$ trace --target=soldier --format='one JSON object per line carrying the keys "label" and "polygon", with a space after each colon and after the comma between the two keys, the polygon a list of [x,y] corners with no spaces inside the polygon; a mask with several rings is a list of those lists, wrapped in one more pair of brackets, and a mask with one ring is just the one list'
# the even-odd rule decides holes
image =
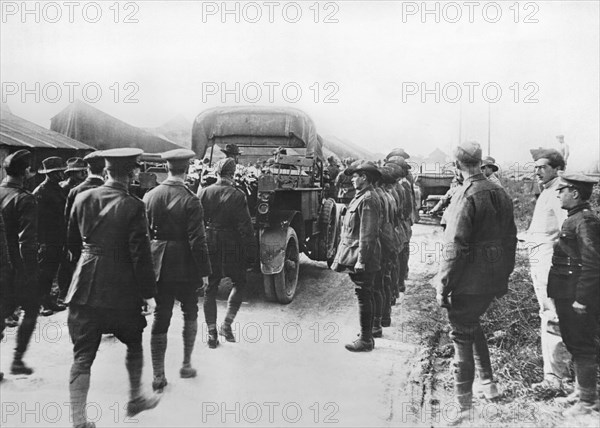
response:
{"label": "soldier", "polygon": [[[71,189],[68,193],[64,217],[67,224],[69,220],[74,201],[77,195],[84,191],[101,186],[104,182],[103,172],[105,163],[100,151],[95,151],[85,156],[83,160],[87,165],[88,172],[85,180],[75,187]],[[58,271],[59,301],[64,301],[67,292],[71,281],[75,265],[78,260],[70,260],[65,247],[65,252]]]}
{"label": "soldier", "polygon": [[343,221],[340,242],[332,267],[336,272],[348,272],[351,279],[354,283],[359,305],[360,337],[352,343],[345,345],[346,349],[352,352],[368,352],[374,349],[373,328],[373,292],[375,275],[381,268],[381,247],[379,237],[381,207],[373,185],[380,177],[380,172],[372,162],[364,161],[357,161],[344,170],[344,174],[352,177],[352,183],[356,191],[356,195],[350,203]]}
{"label": "soldier", "polygon": [[530,225],[526,235],[528,243],[532,244],[530,258],[530,272],[534,289],[540,308],[539,314],[541,321],[541,345],[544,377],[542,381],[533,385],[534,389],[562,390],[562,380],[570,374],[568,368],[570,357],[562,340],[554,302],[547,295],[548,274],[550,270],[554,244],[558,241],[561,226],[567,215],[566,211],[561,208],[557,188],[559,183],[558,172],[564,170],[565,166],[564,160],[559,152],[553,149],[532,149],[531,153],[535,162],[534,169],[542,191],[536,203]]}
{"label": "soldier", "polygon": [[[133,149],[115,149],[104,151],[108,180],[103,186],[83,192],[76,197],[69,222],[68,241],[70,250],[78,262],[66,299],[69,305],[68,326],[74,352],[74,360],[71,369],[69,385],[72,417],[74,426],[87,428],[96,426],[87,420],[85,410],[90,381],[90,370],[97,352],[103,333],[112,333],[123,343],[127,345],[126,364],[130,385],[130,399],[127,405],[127,415],[132,416],[142,411],[153,408],[158,404],[159,395],[146,396],[142,394],[141,380],[143,360],[142,332],[147,324],[144,315],[152,313],[155,306],[156,285],[148,235],[148,225],[143,202],[127,192],[136,160],[143,150]],[[141,312],[143,306],[147,308],[146,313]]]}
{"label": "soldier", "polygon": [[236,342],[231,326],[242,303],[243,293],[246,283],[246,265],[253,260],[255,249],[254,234],[246,198],[243,192],[235,187],[233,179],[236,167],[233,159],[227,158],[218,162],[216,169],[219,179],[215,184],[199,190],[198,195],[205,214],[204,219],[206,226],[207,237],[212,273],[209,277],[209,283],[204,294],[204,314],[208,329],[208,348],[216,348],[218,344],[217,329],[217,314],[216,297],[220,281],[224,277],[230,277],[233,283],[233,287],[229,296],[227,313],[224,321],[218,332],[229,342]]}
{"label": "soldier", "polygon": [[196,376],[196,371],[191,365],[191,357],[198,329],[198,301],[196,290],[200,283],[206,289],[211,271],[204,227],[203,211],[199,198],[185,186],[185,178],[191,158],[196,155],[193,151],[185,149],[175,149],[162,154],[161,157],[167,161],[168,177],[158,186],[148,192],[144,197],[149,223],[151,238],[151,246],[157,283],[158,293],[156,300],[157,305],[152,328],[151,347],[154,376],[153,389],[161,391],[167,384],[164,368],[165,353],[167,346],[167,334],[172,314],[175,298],[181,303],[184,321],[183,332],[184,353],[183,364],[179,374],[183,378],[191,378]]}
{"label": "soldier", "polygon": [[496,175],[496,173],[499,169],[494,158],[490,156],[486,156],[482,161],[482,165],[481,168],[482,172],[487,179],[501,187],[503,187],[499,179]]}
{"label": "soldier", "polygon": [[334,182],[338,193],[337,196],[337,201],[340,203],[347,204],[354,198],[356,191],[352,184],[352,181],[350,176],[343,173],[350,165],[356,161],[353,157],[349,157],[344,159],[344,163],[345,169],[340,172],[337,176]]}
{"label": "soldier", "polygon": [[588,414],[599,409],[596,378],[598,373],[597,357],[600,351],[597,340],[599,331],[600,299],[600,221],[590,208],[589,201],[596,180],[579,173],[564,174],[562,171],[558,173],[561,179],[557,187],[562,208],[568,211],[568,217],[564,222],[557,242],[554,246],[554,250],[548,282],[548,296],[554,299],[563,340],[574,359],[577,390],[565,400],[575,405],[562,414],[567,417],[575,417]]}
{"label": "soldier", "polygon": [[[12,270],[12,266],[9,256],[5,224],[4,223],[3,217],[0,213],[0,315],[4,314],[3,306],[5,306],[4,302],[11,301],[13,297],[14,291],[9,277]],[[0,320],[0,341],[4,338],[3,332],[5,328],[5,319],[3,316]],[[0,383],[3,379],[4,375],[0,370]]]}
{"label": "soldier", "polygon": [[242,153],[236,144],[230,143],[232,144],[226,144],[226,145],[225,149],[220,150],[226,155],[226,158],[230,158],[234,160],[235,164],[238,164],[238,157],[243,154]]}
{"label": "soldier", "polygon": [[462,188],[453,197],[449,207],[448,223],[444,236],[444,249],[436,284],[438,305],[447,308],[455,351],[454,364],[455,391],[461,414],[454,422],[460,422],[472,408],[472,390],[476,363],[483,394],[488,399],[495,399],[499,395],[493,376],[487,343],[478,318],[483,315],[494,298],[504,295],[508,289],[508,279],[514,267],[517,241],[512,202],[504,190],[486,180],[481,171],[481,148],[477,142],[467,142],[457,147],[454,152],[457,166],[465,178]]}
{"label": "soldier", "polygon": [[[23,187],[25,180],[33,176],[31,169],[31,153],[26,150],[20,150],[6,157],[3,163],[7,176],[0,185],[0,207],[5,225],[7,236],[8,254],[12,268],[9,274],[8,296],[4,296],[0,302],[0,317],[2,324],[6,317],[13,313],[17,306],[21,306],[24,311],[24,316],[17,332],[15,352],[11,370],[11,374],[32,374],[34,370],[25,365],[22,359],[27,349],[36,324],[40,303],[37,255],[38,246],[37,235],[37,203],[35,197]],[[3,323],[0,333],[5,328]]]}
{"label": "soldier", "polygon": [[66,168],[63,160],[59,157],[48,157],[42,161],[42,168],[37,172],[46,175],[46,179],[33,191],[38,203],[38,233],[39,249],[38,253],[39,273],[39,287],[42,305],[41,316],[48,316],[56,312],[65,310],[66,306],[56,300],[52,295],[52,286],[63,258],[66,238],[66,226],[64,216],[66,201],[66,196],[59,183],[64,177],[63,173]]}
{"label": "soldier", "polygon": [[86,176],[87,166],[85,162],[81,157],[76,157],[67,159],[67,167],[64,173],[67,179],[59,183],[68,196],[69,191],[84,181]]}

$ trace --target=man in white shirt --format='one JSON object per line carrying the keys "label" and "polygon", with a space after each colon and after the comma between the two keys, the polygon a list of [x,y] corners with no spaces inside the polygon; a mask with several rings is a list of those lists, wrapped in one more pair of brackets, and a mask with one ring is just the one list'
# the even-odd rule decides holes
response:
{"label": "man in white shirt", "polygon": [[558,239],[562,224],[568,213],[562,209],[558,197],[558,172],[565,169],[564,158],[556,149],[531,149],[534,162],[534,172],[542,190],[536,204],[530,226],[527,232],[527,239],[531,246],[531,252],[529,256],[531,276],[534,288],[540,307],[541,329],[541,342],[544,370],[544,378],[542,382],[534,384],[534,388],[561,389],[562,385],[562,379],[568,375],[568,365],[570,356],[561,338],[554,301],[547,296],[547,285],[549,272],[552,262],[553,248]]}

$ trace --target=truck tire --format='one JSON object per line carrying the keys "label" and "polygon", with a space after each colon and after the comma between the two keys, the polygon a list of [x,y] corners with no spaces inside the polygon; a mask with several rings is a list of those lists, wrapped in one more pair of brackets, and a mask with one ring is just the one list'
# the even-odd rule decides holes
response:
{"label": "truck tire", "polygon": [[333,199],[329,198],[324,201],[319,217],[319,227],[320,233],[317,244],[317,255],[316,260],[321,261],[333,261],[336,250],[336,241],[338,225],[336,210],[336,205]]}
{"label": "truck tire", "polygon": [[263,282],[265,298],[266,301],[275,302],[277,301],[277,295],[275,291],[275,284],[274,275],[267,274],[263,274]]}
{"label": "truck tire", "polygon": [[284,304],[289,304],[294,298],[297,287],[300,261],[299,260],[300,255],[297,235],[294,229],[288,226],[287,232],[285,256],[284,265],[282,271],[272,276],[274,281],[275,290],[278,302]]}

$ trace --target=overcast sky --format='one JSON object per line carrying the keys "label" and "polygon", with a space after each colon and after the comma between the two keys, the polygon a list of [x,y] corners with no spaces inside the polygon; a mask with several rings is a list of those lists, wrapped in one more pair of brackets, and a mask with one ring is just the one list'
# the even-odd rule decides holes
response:
{"label": "overcast sky", "polygon": [[[426,154],[438,147],[446,151],[461,138],[475,140],[488,147],[488,104],[491,116],[491,152],[500,162],[529,160],[529,148],[555,145],[555,135],[563,133],[572,150],[572,169],[586,168],[599,157],[599,25],[599,1],[503,2],[474,2],[472,8],[464,2],[427,2],[428,14],[423,14],[423,2],[340,1],[336,2],[228,2],[229,14],[223,14],[222,2],[103,2],[96,3],[27,2],[30,13],[25,14],[21,2],[3,1],[0,45],[2,94],[13,113],[49,128],[49,119],[69,103],[69,81],[75,98],[85,99],[82,86],[88,84],[87,99],[98,108],[135,126],[155,127],[180,113],[190,121],[203,110],[214,106],[244,104],[295,106],[306,111],[315,121],[319,134],[334,135],[381,153],[399,145],[411,153]],[[35,102],[35,82],[39,82],[39,102]],[[230,90],[223,103],[221,88]],[[22,82],[32,93],[24,95]],[[421,89],[430,90],[423,101]]]}

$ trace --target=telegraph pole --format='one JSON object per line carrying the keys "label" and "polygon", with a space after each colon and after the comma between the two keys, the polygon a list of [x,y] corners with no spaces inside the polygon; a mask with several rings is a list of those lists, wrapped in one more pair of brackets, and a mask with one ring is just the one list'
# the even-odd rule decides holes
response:
{"label": "telegraph pole", "polygon": [[488,156],[491,156],[491,103],[488,102],[488,149],[487,147]]}

